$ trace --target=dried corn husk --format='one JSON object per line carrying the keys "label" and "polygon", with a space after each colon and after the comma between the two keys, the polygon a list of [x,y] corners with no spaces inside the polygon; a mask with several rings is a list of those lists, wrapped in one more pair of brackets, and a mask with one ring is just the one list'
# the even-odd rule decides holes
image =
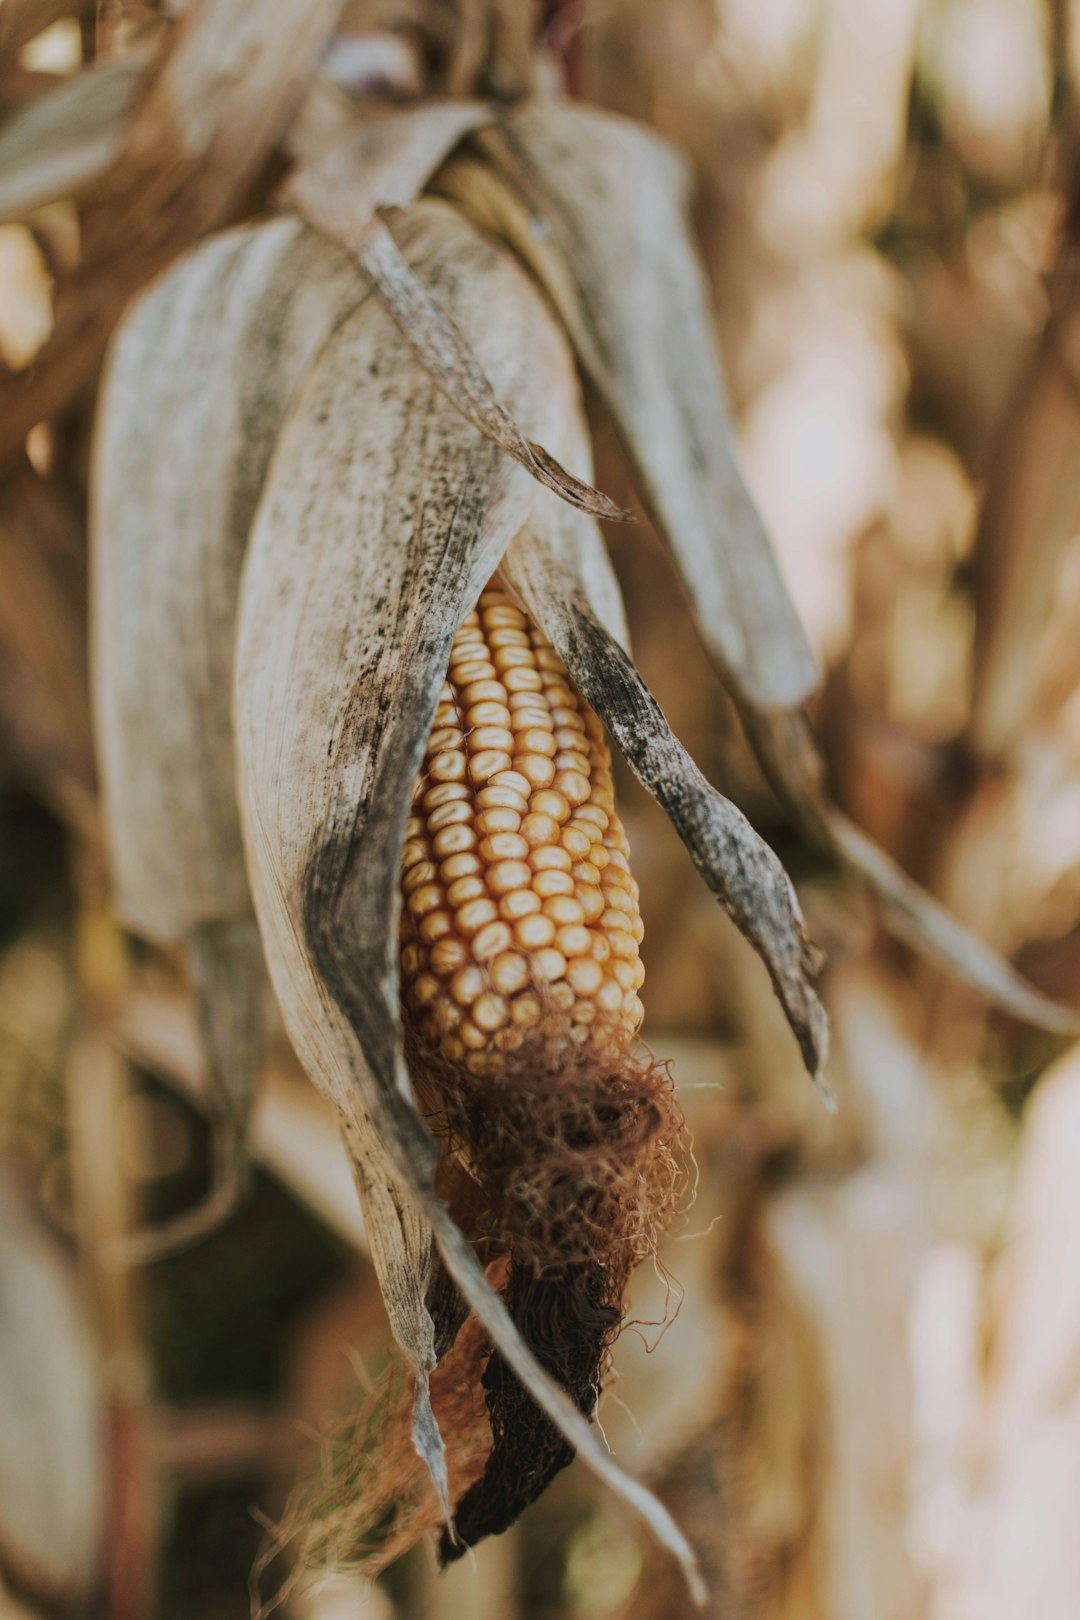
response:
{"label": "dried corn husk", "polygon": [[153,939],[182,939],[204,923],[249,913],[234,785],[229,704],[235,606],[245,543],[275,441],[291,398],[333,327],[368,294],[368,287],[340,253],[292,219],[213,239],[154,288],[127,319],[111,354],[100,417],[93,499],[95,694],[116,900],[125,921]]}
{"label": "dried corn husk", "polygon": [[376,211],[405,206],[421,193],[443,160],[466,135],[492,118],[481,103],[435,104],[361,127],[311,162],[298,167],[285,192],[315,226],[348,249],[374,282],[406,339],[430,373],[469,420],[546,485],[572,504],[614,521],[631,517],[599,492],[567,472],[543,446],[528,440],[505,408],[447,311],[439,306],[424,283],[413,276]]}
{"label": "dried corn husk", "polygon": [[806,700],[818,682],[817,665],[779,572],[769,540],[738,468],[730,419],[716,360],[705,284],[687,218],[688,173],[677,153],[651,131],[579,103],[526,102],[475,141],[487,162],[452,162],[436,182],[508,239],[537,275],[566,325],[581,363],[607,406],[629,456],[644,498],[673,553],[705,644],[731,688],[757,707],[786,709]]}
{"label": "dried corn husk", "polygon": [[[248,894],[235,793],[230,703],[235,606],[244,545],[277,434],[293,394],[333,326],[366,295],[369,287],[340,253],[292,219],[216,238],[154,288],[129,317],[112,353],[101,412],[93,495],[93,575],[94,697],[106,827],[118,908],[127,924],[153,940],[188,943],[214,1095],[223,1122],[221,1192],[202,1220],[226,1208],[238,1167],[257,1068],[261,954]],[[171,1242],[193,1235],[187,1219],[169,1233]]]}
{"label": "dried corn husk", "polygon": [[[662,1507],[617,1468],[583,1417],[528,1353],[465,1239],[434,1192],[435,1145],[415,1110],[401,1048],[396,930],[405,817],[457,626],[539,502],[553,499],[461,417],[423,369],[389,314],[373,300],[355,313],[330,341],[282,438],[254,530],[244,577],[237,661],[236,710],[242,808],[251,882],[271,973],[291,1038],[308,1072],[342,1109],[365,1203],[367,1228],[397,1337],[418,1369],[413,1435],[448,1508],[444,1462],[426,1388],[440,1334],[425,1302],[431,1274],[426,1222],[430,1224],[446,1267],[487,1333],[530,1392],[585,1460],[643,1515],[694,1581],[692,1554]],[[424,285],[454,316],[465,342],[524,433],[559,448],[577,409],[571,358],[536,295],[511,261],[448,210],[429,204],[439,218],[440,250],[424,264]]]}
{"label": "dried corn husk", "polygon": [[822,965],[821,953],[809,941],[794,889],[780,862],[733,804],[711,787],[672,733],[658,704],[596,606],[608,602],[614,587],[603,543],[595,523],[585,515],[548,506],[532,532],[517,539],[507,559],[507,576],[518,586],[529,609],[563,659],[577,686],[604,722],[635,774],[668,814],[702,877],[764,962],[811,1075],[830,1106],[833,1100],[822,1073],[827,1047],[827,1019],[810,982]]}
{"label": "dried corn husk", "polygon": [[406,208],[418,198],[449,154],[471,133],[493,120],[496,111],[486,103],[466,100],[429,103],[353,125],[325,148],[299,163],[284,189],[284,197],[302,210],[328,235],[342,237],[352,249],[361,245],[365,230],[379,209]]}

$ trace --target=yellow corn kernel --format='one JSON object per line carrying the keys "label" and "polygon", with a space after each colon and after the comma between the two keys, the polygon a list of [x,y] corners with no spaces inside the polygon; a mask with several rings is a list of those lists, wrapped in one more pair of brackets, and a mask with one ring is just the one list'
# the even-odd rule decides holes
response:
{"label": "yellow corn kernel", "polygon": [[633,1035],[642,1019],[637,887],[627,869],[627,839],[613,805],[610,755],[600,722],[573,688],[559,656],[503,589],[492,584],[456,635],[447,677],[416,789],[402,869],[403,911],[401,966],[405,1009],[440,1056],[478,1076],[496,1076],[528,1054],[530,1041],[547,1045],[565,1035],[607,1051],[620,1034]]}

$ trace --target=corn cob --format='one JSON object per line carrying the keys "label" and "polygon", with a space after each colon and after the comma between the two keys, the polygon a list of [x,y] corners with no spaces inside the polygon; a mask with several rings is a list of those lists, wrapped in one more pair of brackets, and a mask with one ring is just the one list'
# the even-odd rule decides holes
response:
{"label": "corn cob", "polygon": [[638,994],[645,973],[637,951],[642,935],[637,886],[629,871],[627,839],[614,808],[610,756],[601,724],[571,684],[564,665],[542,634],[494,581],[457,632],[408,820],[403,857],[402,971],[404,1003],[414,1029],[441,1058],[480,1077],[538,1058],[555,1063],[567,1044],[601,1053],[624,1046],[640,1025],[643,1009]]}

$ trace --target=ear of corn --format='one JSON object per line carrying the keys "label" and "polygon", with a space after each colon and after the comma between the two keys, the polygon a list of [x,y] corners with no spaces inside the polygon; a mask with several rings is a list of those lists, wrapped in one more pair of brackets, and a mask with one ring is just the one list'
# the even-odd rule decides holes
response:
{"label": "ear of corn", "polygon": [[[666,1071],[634,1046],[642,1014],[641,922],[625,833],[615,811],[609,753],[601,723],[575,687],[561,658],[497,574],[457,630],[413,795],[402,857],[401,959],[407,1050],[419,1096],[447,1151],[467,1173],[465,1190],[450,1191],[450,1213],[465,1220],[485,1256],[505,1263],[503,1298],[526,1342],[550,1344],[549,1366],[578,1409],[592,1412],[622,1318],[630,1273],[654,1248],[673,1211],[678,1189],[681,1120]],[[439,1541],[444,1562],[512,1523],[572,1456],[557,1424],[499,1363],[482,1375],[492,1444],[481,1472],[455,1502],[453,1526]]]}
{"label": "ear of corn", "polygon": [[[234,710],[245,853],[266,958],[286,1029],[303,1065],[343,1113],[366,1201],[365,1216],[394,1332],[415,1373],[410,1442],[372,1458],[374,1476],[361,1488],[350,1470],[310,1519],[301,1556],[319,1563],[352,1556],[377,1528],[382,1557],[446,1518],[445,1496],[468,1484],[446,1469],[470,1447],[473,1412],[432,1408],[430,1379],[444,1328],[458,1320],[454,1289],[434,1289],[420,1236],[434,1235],[447,1275],[482,1330],[474,1383],[495,1351],[530,1421],[542,1414],[555,1467],[574,1450],[650,1527],[696,1581],[693,1554],[663,1506],[617,1466],[585,1416],[587,1388],[575,1399],[558,1369],[535,1353],[435,1183],[439,1146],[415,1107],[404,1060],[396,993],[401,855],[405,826],[458,627],[516,536],[529,529],[542,502],[578,517],[471,428],[420,364],[380,302],[371,299],[344,321],[327,343],[278,443],[248,546],[239,613]],[[423,275],[523,433],[590,470],[572,359],[537,290],[507,255],[434,200],[409,212],[428,221],[434,244]],[[520,1187],[524,1143],[508,1159],[523,1245],[552,1225],[544,1186]],[[650,1186],[666,1167],[652,1164],[651,1137],[665,1127],[669,1111],[654,1109],[643,1120]],[[423,1501],[423,1523],[381,1511],[416,1487]],[[584,1061],[580,1089],[599,1079],[622,1085],[622,1066]],[[630,1264],[641,1222],[630,1207],[619,1230],[621,1257]],[[606,575],[595,609],[621,633],[617,599]],[[560,1088],[540,1087],[553,1135],[561,1131]],[[540,1489],[533,1458],[513,1458],[510,1474]],[[615,1136],[634,1095],[598,1124]],[[594,1157],[596,1108],[589,1108],[587,1157]],[[617,1310],[605,1300],[599,1326],[617,1325]],[[621,1286],[622,1275],[600,1270],[607,1294]],[[425,1464],[437,1489],[427,1494],[415,1474]],[[488,1483],[504,1508],[497,1470]]]}
{"label": "ear of corn", "polygon": [[415,792],[403,855],[402,972],[406,1006],[424,1039],[441,1057],[477,1075],[497,1075],[509,1066],[557,1063],[569,1043],[602,1051],[636,1033],[643,1011],[638,994],[645,974],[637,951],[642,935],[637,886],[628,868],[629,845],[614,807],[610,756],[601,724],[573,687],[560,657],[503,588],[494,581],[458,630]]}

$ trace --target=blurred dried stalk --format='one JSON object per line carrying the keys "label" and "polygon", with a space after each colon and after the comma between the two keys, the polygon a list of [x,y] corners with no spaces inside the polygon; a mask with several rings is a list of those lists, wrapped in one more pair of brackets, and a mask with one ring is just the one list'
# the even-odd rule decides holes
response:
{"label": "blurred dried stalk", "polygon": [[125,948],[117,927],[96,899],[102,880],[91,852],[84,861],[82,909],[78,920],[77,959],[83,995],[79,1025],[67,1055],[66,1072],[72,1142],[72,1180],[80,1250],[100,1351],[106,1427],[108,1479],[103,1580],[109,1613],[144,1612],[153,1584],[159,1502],[152,1452],[148,1370],[141,1327],[138,1278],[121,1256],[135,1220],[130,1186],[115,1170],[121,1160],[118,1132],[131,1077],[109,1034],[108,1023],[122,993],[126,975]]}
{"label": "blurred dried stalk", "polygon": [[6,742],[48,804],[85,837],[93,837],[97,816],[87,685],[85,606],[85,557],[81,523],[58,490],[26,469],[0,492],[0,721]]}
{"label": "blurred dried stalk", "polygon": [[14,1164],[5,1159],[0,1187],[0,1293],[4,1301],[0,1339],[0,1387],[4,1392],[4,1419],[0,1427],[0,1569],[38,1603],[66,1607],[85,1604],[98,1583],[103,1555],[102,1488],[106,1461],[98,1344],[82,1303],[71,1262],[39,1222],[23,1192]]}
{"label": "blurred dried stalk", "polygon": [[1049,1617],[1071,1614],[1080,1582],[1076,1543],[1060,1510],[1074,1495],[1080,1454],[1077,1438],[1077,1360],[1080,1308],[1074,1274],[1059,1261],[1078,1218],[1074,1164],[1080,1113],[1078,1053],[1075,1047],[1048,1072],[1029,1111],[1005,1244],[992,1269],[970,1246],[942,1246],[925,1269],[911,1325],[919,1485],[912,1508],[911,1537],[929,1589],[928,1612],[934,1616],[976,1612],[995,1620],[1030,1604]]}
{"label": "blurred dried stalk", "polygon": [[0,220],[23,219],[55,199],[77,200],[106,174],[122,153],[132,109],[146,61],[145,54],[134,54],[78,73],[6,122],[0,135]]}
{"label": "blurred dried stalk", "polygon": [[59,413],[92,379],[118,314],[132,294],[194,239],[230,219],[256,180],[332,32],[345,0],[278,5],[273,29],[265,29],[262,7],[249,0],[200,0],[175,25],[140,90],[138,110],[118,158],[96,188],[93,203],[84,210],[79,274],[58,295],[57,324],[28,384],[0,383],[0,457],[14,453],[36,422]]}

